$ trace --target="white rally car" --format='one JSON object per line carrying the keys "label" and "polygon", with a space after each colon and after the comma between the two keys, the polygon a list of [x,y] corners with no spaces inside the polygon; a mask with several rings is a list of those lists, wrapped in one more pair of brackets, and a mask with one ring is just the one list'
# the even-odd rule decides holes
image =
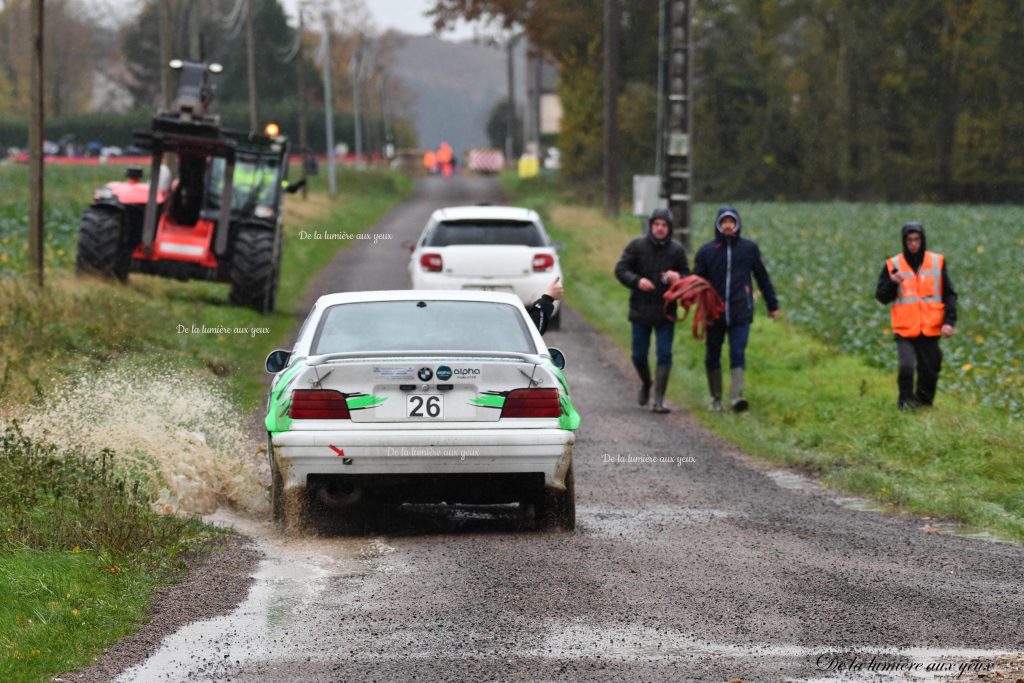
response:
{"label": "white rally car", "polygon": [[[561,245],[551,241],[537,212],[519,207],[481,205],[452,207],[435,210],[415,244],[407,244],[412,252],[408,268],[412,289],[471,289],[512,292],[528,305],[541,296],[552,281],[561,274],[557,250]],[[560,325],[559,302],[555,301],[555,313],[548,324],[548,329],[558,329]]]}
{"label": "white rally car", "polygon": [[532,506],[538,526],[572,529],[575,524],[573,446],[580,419],[571,402],[559,350],[547,348],[518,297],[507,293],[476,291],[409,291],[335,293],[320,298],[305,321],[293,351],[274,350],[267,358],[267,370],[275,375],[267,405],[266,427],[268,432],[274,518],[283,528],[302,527],[313,517],[335,508],[340,521],[360,522],[360,514],[381,504],[406,502],[500,504],[517,502],[527,509]]}

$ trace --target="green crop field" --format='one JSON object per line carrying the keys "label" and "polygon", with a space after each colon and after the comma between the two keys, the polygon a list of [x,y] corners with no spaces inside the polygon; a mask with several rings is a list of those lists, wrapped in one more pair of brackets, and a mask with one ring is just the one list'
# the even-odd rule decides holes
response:
{"label": "green crop field", "polygon": [[[125,166],[112,165],[92,167],[71,167],[47,166],[44,174],[45,196],[44,220],[45,240],[44,256],[46,268],[66,269],[74,265],[79,220],[82,212],[91,202],[93,190],[111,180],[121,180]],[[0,278],[24,270],[27,253],[28,199],[27,166],[21,165],[0,165],[0,196],[5,197],[0,209]]]}
{"label": "green crop field", "polygon": [[[758,241],[788,319],[842,351],[864,357],[874,365],[895,369],[895,351],[890,330],[888,308],[874,301],[874,291],[884,259],[900,251],[900,227],[912,219],[925,224],[928,248],[946,255],[948,272],[959,295],[957,335],[942,343],[945,356],[939,391],[956,390],[970,401],[1007,410],[1018,418],[1024,415],[1024,378],[1020,357],[1024,348],[1024,308],[1018,298],[1022,284],[1021,269],[1024,252],[1024,208],[1013,206],[957,206],[860,204],[791,204],[757,203],[739,205],[745,235]],[[694,214],[699,242],[710,237],[715,207],[700,204]]]}

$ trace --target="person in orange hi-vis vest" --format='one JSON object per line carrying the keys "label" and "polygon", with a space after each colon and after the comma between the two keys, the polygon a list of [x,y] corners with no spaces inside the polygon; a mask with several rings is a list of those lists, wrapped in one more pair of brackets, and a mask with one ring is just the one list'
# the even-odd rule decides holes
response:
{"label": "person in orange hi-vis vest", "polygon": [[436,153],[436,157],[440,172],[444,177],[448,177],[452,175],[452,168],[453,150],[447,142],[442,142]]}
{"label": "person in orange hi-vis vest", "polygon": [[428,174],[432,174],[435,172],[437,163],[436,154],[431,150],[427,150],[423,156],[423,164]]}
{"label": "person in orange hi-vis vest", "polygon": [[[883,304],[891,304],[891,322],[896,341],[898,360],[898,408],[902,411],[933,405],[942,359],[939,338],[954,335],[957,316],[957,294],[948,275],[944,255],[927,250],[924,227],[921,223],[911,222],[902,227],[903,251],[886,260],[880,275],[876,291],[876,299]],[[916,391],[914,384],[915,367],[917,374]]]}

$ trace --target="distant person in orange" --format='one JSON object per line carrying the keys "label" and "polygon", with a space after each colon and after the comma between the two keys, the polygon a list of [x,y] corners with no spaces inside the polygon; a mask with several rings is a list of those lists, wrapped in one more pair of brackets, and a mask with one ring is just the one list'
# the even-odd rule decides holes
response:
{"label": "distant person in orange", "polygon": [[447,142],[442,142],[437,152],[437,163],[440,168],[440,172],[446,177],[450,177],[452,174],[452,166],[453,150]]}
{"label": "distant person in orange", "polygon": [[437,160],[435,152],[431,150],[427,150],[423,156],[423,165],[428,175],[431,175],[435,173],[437,164]]}

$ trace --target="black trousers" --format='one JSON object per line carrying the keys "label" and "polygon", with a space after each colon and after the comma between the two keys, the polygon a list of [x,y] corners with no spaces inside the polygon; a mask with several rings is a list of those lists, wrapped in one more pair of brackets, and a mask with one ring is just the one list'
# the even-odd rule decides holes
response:
{"label": "black trousers", "polygon": [[[897,337],[899,402],[906,402],[914,400],[924,405],[929,405],[933,403],[942,361],[942,352],[939,346],[939,337],[920,336],[915,338],[907,338]],[[916,391],[914,385],[914,378],[915,368],[917,373]]]}

